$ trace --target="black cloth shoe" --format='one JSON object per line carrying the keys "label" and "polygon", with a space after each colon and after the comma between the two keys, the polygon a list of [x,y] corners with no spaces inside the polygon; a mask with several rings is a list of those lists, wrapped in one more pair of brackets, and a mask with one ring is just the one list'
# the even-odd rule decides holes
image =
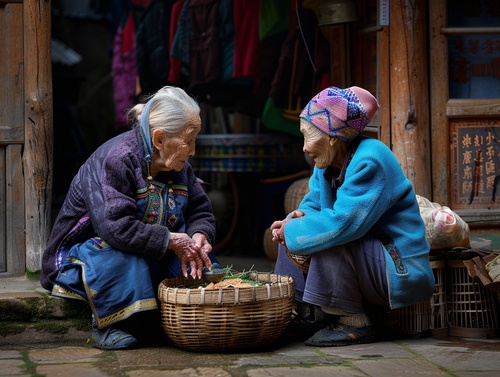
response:
{"label": "black cloth shoe", "polygon": [[138,341],[141,348],[146,347],[160,347],[169,345],[169,340],[162,326],[160,312],[159,310],[149,310],[142,312],[136,313],[126,320],[127,326],[126,330],[134,335]]}
{"label": "black cloth shoe", "polygon": [[297,308],[296,306],[297,315],[289,324],[285,332],[285,336],[290,339],[301,341],[304,341],[312,336],[317,332],[322,329],[330,323],[334,322],[339,317],[323,312],[319,306],[314,305],[301,302],[297,302]]}
{"label": "black cloth shoe", "polygon": [[121,328],[112,325],[100,330],[96,327],[93,328],[92,338],[94,342],[94,347],[99,349],[108,350],[118,350],[129,349],[137,347],[138,343],[137,339],[127,331]]}
{"label": "black cloth shoe", "polygon": [[318,346],[325,347],[344,346],[368,343],[375,341],[375,333],[373,325],[366,326],[361,328],[357,328],[341,324],[337,324],[335,327],[329,326],[326,327],[316,333],[311,337],[305,341],[305,344],[309,346]]}

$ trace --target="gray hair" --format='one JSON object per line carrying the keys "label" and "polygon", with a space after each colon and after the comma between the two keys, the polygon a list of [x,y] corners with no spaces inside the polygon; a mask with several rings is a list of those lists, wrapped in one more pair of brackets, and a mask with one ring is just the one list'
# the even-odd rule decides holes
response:
{"label": "gray hair", "polygon": [[[186,125],[198,117],[200,113],[200,108],[197,102],[182,89],[177,87],[169,86],[165,86],[147,100],[151,102],[149,117],[149,127],[151,135],[155,129],[160,129],[164,131],[167,136],[174,136],[183,130]],[[129,119],[133,118],[137,122],[141,115],[143,109],[145,104],[138,104],[129,111]]]}

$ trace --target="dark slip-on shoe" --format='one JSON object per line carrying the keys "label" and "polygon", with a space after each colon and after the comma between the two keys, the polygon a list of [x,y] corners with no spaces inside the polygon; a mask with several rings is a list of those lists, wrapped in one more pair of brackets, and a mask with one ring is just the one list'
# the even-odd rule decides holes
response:
{"label": "dark slip-on shoe", "polygon": [[94,343],[93,347],[105,350],[119,350],[135,348],[138,344],[137,339],[132,335],[126,331],[112,326],[110,326],[102,330],[95,328],[94,327],[92,336]]}
{"label": "dark slip-on shoe", "polygon": [[305,341],[305,345],[312,346],[330,347],[339,346],[345,346],[357,344],[369,343],[375,341],[375,335],[374,326],[370,325],[361,328],[357,328],[341,324],[338,324],[334,326],[336,327],[328,326],[317,332],[311,337]]}

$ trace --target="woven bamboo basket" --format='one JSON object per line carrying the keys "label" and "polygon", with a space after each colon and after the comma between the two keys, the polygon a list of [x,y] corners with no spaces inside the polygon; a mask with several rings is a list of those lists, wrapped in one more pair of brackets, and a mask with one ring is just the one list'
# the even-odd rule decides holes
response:
{"label": "woven bamboo basket", "polygon": [[430,300],[431,310],[431,325],[430,327],[432,335],[436,337],[444,337],[448,336],[449,329],[448,328],[448,316],[446,292],[446,260],[436,260],[430,262],[435,278],[435,290],[433,295]]}
{"label": "woven bamboo basket", "polygon": [[442,260],[430,261],[435,278],[435,292],[429,301],[423,301],[401,308],[388,311],[385,316],[385,330],[394,335],[418,335],[426,333],[430,331],[433,335],[438,337],[447,336],[448,330],[446,303],[445,271],[446,261]]}
{"label": "woven bamboo basket", "polygon": [[479,281],[469,276],[468,271],[462,260],[447,260],[447,267],[448,301],[449,323],[449,336],[480,338],[494,338],[498,335],[499,329],[498,312],[495,292],[487,288]]}
{"label": "woven bamboo basket", "polygon": [[392,310],[386,313],[385,324],[385,329],[394,335],[419,335],[428,331],[431,325],[431,306],[430,301],[422,301],[408,306]]}
{"label": "woven bamboo basket", "polygon": [[302,255],[294,254],[290,253],[288,249],[286,249],[286,253],[289,258],[295,266],[305,273],[308,273],[309,268],[310,264],[311,255]]}
{"label": "woven bamboo basket", "polygon": [[296,181],[290,185],[285,194],[284,203],[284,209],[287,214],[297,209],[301,201],[305,195],[310,191],[308,186],[309,182],[309,178],[303,178]]}
{"label": "woven bamboo basket", "polygon": [[223,288],[212,290],[202,288],[185,288],[191,286],[195,283],[194,279],[181,277],[164,280],[159,287],[159,296],[162,325],[167,335],[176,346],[188,350],[202,352],[233,352],[241,350],[246,351],[272,345],[284,332],[292,317],[292,309],[294,293],[294,286],[292,277],[268,273],[250,272],[248,279],[265,283],[264,285],[242,288]]}

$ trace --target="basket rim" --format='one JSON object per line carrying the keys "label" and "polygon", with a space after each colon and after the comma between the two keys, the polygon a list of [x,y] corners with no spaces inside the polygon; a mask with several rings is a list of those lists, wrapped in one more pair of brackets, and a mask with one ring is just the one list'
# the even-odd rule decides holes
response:
{"label": "basket rim", "polygon": [[182,277],[168,278],[163,280],[160,284],[158,290],[159,301],[165,304],[186,305],[223,305],[228,304],[233,305],[286,298],[294,295],[294,283],[291,276],[252,271],[248,274],[251,280],[267,283],[260,286],[210,289],[204,287],[192,288],[179,287],[179,285],[191,285],[199,281],[190,277],[186,278]]}

